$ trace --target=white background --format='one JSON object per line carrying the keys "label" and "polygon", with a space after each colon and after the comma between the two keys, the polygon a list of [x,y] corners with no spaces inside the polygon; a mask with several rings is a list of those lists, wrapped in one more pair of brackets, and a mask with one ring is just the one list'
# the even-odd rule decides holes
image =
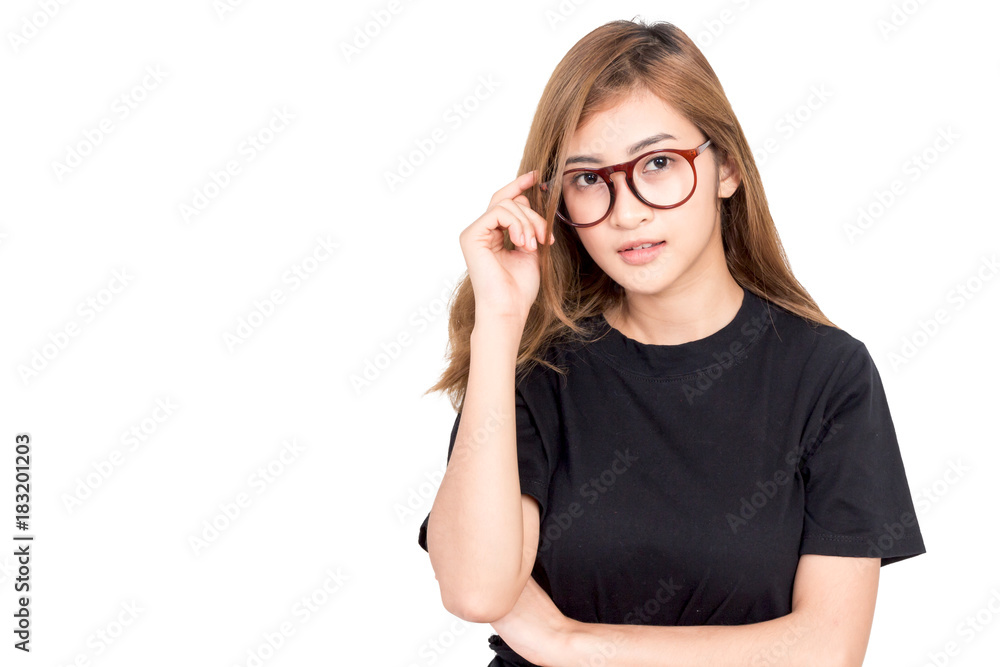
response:
{"label": "white background", "polygon": [[[758,158],[772,212],[794,271],[830,319],[869,346],[885,385],[928,553],[884,568],[866,665],[922,665],[953,641],[959,650],[946,664],[978,666],[1000,651],[1000,617],[969,637],[959,626],[1000,596],[996,557],[996,334],[1000,281],[984,262],[1000,250],[996,211],[997,4],[984,2],[582,2],[403,2],[382,28],[372,18],[389,4],[248,0],[226,11],[211,0],[176,2],[15,2],[2,8],[0,163],[0,369],[0,494],[4,523],[0,578],[4,664],[27,661],[13,645],[13,440],[22,431],[32,435],[32,664],[246,665],[283,623],[294,632],[261,664],[487,665],[489,626],[460,622],[443,609],[429,558],[415,541],[444,464],[454,413],[443,395],[422,395],[444,368],[449,290],[465,269],[457,234],[484,211],[494,190],[514,178],[537,99],[556,64],[576,41],[605,21],[636,16],[673,21],[699,43],[721,80]],[[906,190],[854,239],[844,230],[898,178]],[[394,189],[385,180],[438,127],[447,137]],[[403,334],[407,343],[361,387],[353,381]],[[207,525],[242,495],[250,502],[213,537]],[[241,171],[214,189],[212,176],[234,159]],[[283,298],[266,318],[252,315],[276,289]],[[344,50],[367,27],[376,35],[349,57]],[[239,345],[226,342],[248,318],[257,324]],[[445,121],[450,107],[474,105],[459,125]],[[482,76],[498,84],[483,100],[471,99]],[[211,196],[195,216],[181,214],[206,188]],[[832,93],[818,108],[803,107],[818,86]],[[914,179],[911,159],[927,152],[933,162]],[[277,131],[266,131],[277,109],[294,117]],[[930,336],[919,332],[939,309],[945,318]],[[949,127],[956,140],[936,151],[934,138]],[[790,137],[781,120],[797,112],[802,120]],[[278,472],[263,486],[254,472],[269,465]],[[59,169],[73,151],[83,154],[74,169]],[[275,464],[292,439],[301,451]],[[288,278],[295,267],[310,271],[299,284]],[[112,130],[88,148],[102,121]],[[322,600],[307,617],[300,599]],[[110,646],[97,638],[100,629],[117,635]],[[268,142],[251,153],[248,136]],[[958,301],[958,286],[979,290]],[[135,427],[143,440],[122,440]]]}

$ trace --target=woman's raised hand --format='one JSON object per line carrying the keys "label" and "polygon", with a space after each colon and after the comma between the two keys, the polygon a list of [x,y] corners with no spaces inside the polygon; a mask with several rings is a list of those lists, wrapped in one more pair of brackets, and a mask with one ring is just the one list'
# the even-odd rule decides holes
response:
{"label": "woman's raised hand", "polygon": [[[553,237],[545,238],[546,220],[532,209],[523,191],[534,184],[538,173],[536,169],[522,175],[493,194],[488,210],[460,234],[460,243],[474,291],[477,317],[519,318],[522,323],[526,321],[529,310],[537,295],[540,282],[538,247],[542,242],[554,243]],[[503,244],[503,229],[508,229],[514,250],[506,250]]]}

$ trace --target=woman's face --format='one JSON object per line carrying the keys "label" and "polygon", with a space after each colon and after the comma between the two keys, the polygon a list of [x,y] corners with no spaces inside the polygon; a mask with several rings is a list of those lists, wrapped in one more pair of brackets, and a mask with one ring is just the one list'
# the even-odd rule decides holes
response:
{"label": "woman's face", "polygon": [[[727,271],[721,237],[719,197],[730,197],[740,183],[734,169],[727,169],[721,174],[714,161],[714,151],[711,145],[694,160],[697,176],[696,190],[685,203],[673,209],[655,209],[638,200],[627,185],[624,172],[614,172],[615,198],[613,210],[603,221],[593,227],[573,228],[590,256],[630,297],[659,294],[680,289],[700,279],[720,277],[712,272]],[[590,160],[569,162],[567,169],[585,167],[598,168],[620,163],[657,148],[692,149],[708,139],[689,121],[652,93],[644,91],[623,100],[613,108],[594,115],[576,131],[569,145],[568,158],[587,156]],[[661,244],[645,258],[622,254],[619,249],[634,242],[648,241]],[[672,136],[627,152],[634,144],[663,133]]]}

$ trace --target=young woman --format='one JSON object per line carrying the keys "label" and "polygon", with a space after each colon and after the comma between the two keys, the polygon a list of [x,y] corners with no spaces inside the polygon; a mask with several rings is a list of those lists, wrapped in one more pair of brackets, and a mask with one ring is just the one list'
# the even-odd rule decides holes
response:
{"label": "young woman", "polygon": [[712,68],[691,40],[671,24],[616,21],[592,31],[572,48],[555,70],[538,105],[517,179],[495,192],[487,211],[459,235],[469,274],[457,291],[450,318],[450,365],[432,390],[447,390],[457,411],[444,478],[417,541],[429,554],[446,609],[465,620],[492,624],[493,667],[513,665],[766,665],[861,666],[868,642],[881,566],[925,552],[880,376],[865,345],[831,323],[791,273],[774,225],[748,143]]}

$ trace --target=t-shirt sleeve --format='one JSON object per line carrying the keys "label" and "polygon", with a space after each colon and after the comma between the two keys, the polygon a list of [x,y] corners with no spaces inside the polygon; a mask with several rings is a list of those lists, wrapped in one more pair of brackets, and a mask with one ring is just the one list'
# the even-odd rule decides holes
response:
{"label": "t-shirt sleeve", "polygon": [[866,347],[858,341],[856,350],[836,369],[832,387],[824,402],[822,423],[817,433],[804,443],[800,466],[805,486],[805,517],[799,553],[857,557],[880,557],[882,566],[924,553],[924,546],[881,378]]}
{"label": "t-shirt sleeve", "polygon": [[[543,516],[546,508],[551,470],[549,458],[538,426],[520,389],[515,389],[516,441],[520,487],[522,494],[530,495],[538,501],[540,508],[540,515]],[[462,413],[457,413],[451,434],[447,457],[449,462],[453,450]],[[427,514],[420,527],[418,537],[418,544],[427,552],[426,536],[430,513]]]}

